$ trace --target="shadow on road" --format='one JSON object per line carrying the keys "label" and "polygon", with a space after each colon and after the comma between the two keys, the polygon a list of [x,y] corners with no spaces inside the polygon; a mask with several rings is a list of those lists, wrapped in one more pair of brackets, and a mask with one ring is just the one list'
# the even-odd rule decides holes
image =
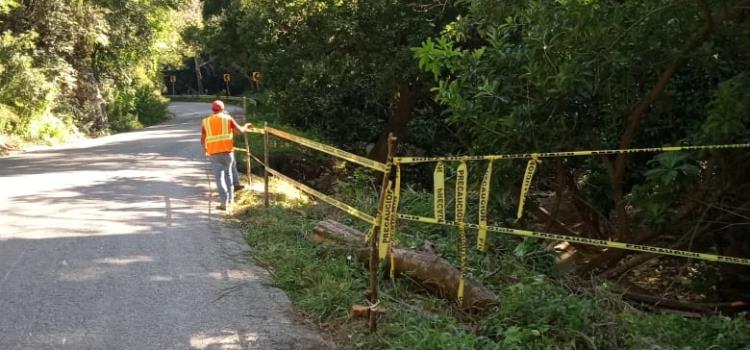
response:
{"label": "shadow on road", "polygon": [[162,125],[138,132],[122,134],[62,148],[27,153],[0,159],[0,299],[0,349],[242,349],[257,348],[280,349],[325,349],[320,338],[295,324],[287,313],[289,303],[282,291],[266,286],[267,272],[248,263],[248,247],[237,232],[227,227],[210,207],[208,168],[199,144],[198,113],[191,119],[179,118]]}

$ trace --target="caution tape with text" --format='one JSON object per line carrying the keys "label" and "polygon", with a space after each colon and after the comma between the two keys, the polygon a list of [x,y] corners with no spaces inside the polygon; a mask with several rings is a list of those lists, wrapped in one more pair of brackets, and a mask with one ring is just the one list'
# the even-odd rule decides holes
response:
{"label": "caution tape with text", "polygon": [[466,162],[461,162],[457,170],[456,180],[455,219],[459,233],[460,276],[457,297],[457,301],[459,305],[463,305],[464,297],[465,279],[467,268],[467,249],[465,215],[467,204],[467,196],[468,168]]}
{"label": "caution tape with text", "polygon": [[480,191],[480,196],[478,217],[479,227],[477,242],[477,249],[483,252],[487,251],[486,250],[487,222],[489,197],[493,167],[493,161],[489,161],[485,175],[482,180]]}
{"label": "caution tape with text", "polygon": [[[433,224],[454,226],[459,228],[462,277],[459,286],[459,300],[463,299],[463,279],[466,269],[466,245],[465,228],[478,229],[477,247],[481,252],[485,250],[487,231],[509,234],[524,237],[566,241],[582,244],[703,260],[744,265],[750,265],[750,259],[620,242],[487,225],[487,210],[492,171],[492,161],[503,159],[529,159],[524,176],[518,210],[517,218],[522,217],[524,201],[540,158],[621,154],[645,152],[671,152],[691,150],[730,149],[750,148],[750,143],[735,144],[626,149],[536,153],[480,156],[448,157],[393,157],[396,173],[395,181],[389,181],[386,190],[385,206],[381,221],[379,256],[382,259],[386,257],[390,243],[395,234],[397,219]],[[433,174],[435,202],[434,206],[435,218],[431,218],[397,213],[400,188],[400,164],[417,163],[438,162]],[[467,166],[465,161],[490,160],[480,187],[479,224],[465,223]],[[268,132],[276,136],[385,173],[390,172],[390,166],[320,143],[271,128],[260,129],[254,128],[250,132]],[[377,219],[357,209],[296,181],[267,166],[270,173],[303,191],[357,218],[374,225]],[[456,161],[461,162],[457,170],[456,197],[456,221],[445,221],[445,202],[444,161]],[[250,155],[257,161],[262,163],[257,157]],[[375,231],[367,234],[372,237]],[[248,152],[238,148],[234,150]]]}
{"label": "caution tape with text", "polygon": [[[589,245],[643,252],[656,254],[690,258],[708,261],[745,265],[750,266],[750,259],[695,252],[675,249],[643,245],[612,241],[550,233],[493,226],[486,226],[489,231],[508,234],[517,236],[550,240],[567,241],[579,244]],[[448,221],[439,222],[433,218],[404,214],[398,214],[398,218],[404,220],[432,224],[438,224],[459,227],[459,223]],[[464,223],[463,226],[474,229],[480,229],[479,225],[475,224]]]}
{"label": "caution tape with text", "polygon": [[433,175],[434,193],[434,215],[437,220],[441,221],[445,220],[445,180],[444,174],[445,172],[444,163],[439,161],[436,165]]}
{"label": "caution tape with text", "polygon": [[382,172],[386,172],[386,165],[382,163],[360,156],[341,150],[337,148],[314,141],[272,128],[268,127],[265,129],[271,134],[277,137],[300,144],[309,148],[317,150],[366,167]]}
{"label": "caution tape with text", "polygon": [[266,170],[271,174],[279,178],[292,185],[300,190],[325,202],[361,220],[371,224],[375,224],[375,218],[357,209],[309,187],[294,180],[267,166]]}
{"label": "caution tape with text", "polygon": [[673,152],[695,150],[731,149],[750,148],[750,143],[744,143],[742,144],[704,145],[700,146],[677,146],[650,148],[618,149],[610,150],[598,150],[576,151],[536,153],[528,153],[497,155],[471,156],[426,157],[394,157],[394,161],[400,162],[402,164],[431,162],[450,161],[458,162],[463,161],[497,160],[516,159],[523,159],[561,157],[622,154],[637,153]]}

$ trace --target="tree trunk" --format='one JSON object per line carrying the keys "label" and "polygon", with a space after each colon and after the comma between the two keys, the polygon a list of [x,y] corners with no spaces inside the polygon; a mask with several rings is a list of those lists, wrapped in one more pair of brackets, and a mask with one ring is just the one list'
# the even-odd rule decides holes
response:
{"label": "tree trunk", "polygon": [[[460,275],[460,271],[452,266],[444,259],[434,254],[398,248],[393,248],[392,252],[395,263],[395,275],[408,275],[426,289],[432,293],[456,302]],[[369,256],[369,252],[365,245],[364,233],[332,220],[325,220],[318,223],[307,239],[317,243],[333,242],[347,247],[347,251],[362,261],[366,262]],[[493,292],[476,282],[466,279],[465,283],[464,308],[475,310],[485,310],[490,306],[495,305],[497,297]],[[385,259],[390,265],[390,256]]]}
{"label": "tree trunk", "polygon": [[105,130],[108,126],[108,117],[106,109],[106,102],[103,97],[100,90],[98,81],[94,81],[95,93],[93,100],[94,107],[94,111],[96,115],[97,125],[97,130]]}
{"label": "tree trunk", "polygon": [[202,78],[201,69],[202,65],[200,63],[200,58],[197,56],[194,57],[195,70],[197,86],[197,95],[201,95],[204,93],[203,89]]}
{"label": "tree trunk", "polygon": [[[625,128],[619,142],[619,148],[624,149],[629,148],[636,135],[640,121],[644,118],[651,106],[662,94],[668,85],[677,69],[685,62],[691,51],[697,48],[710,37],[714,30],[716,25],[722,22],[741,19],[746,8],[750,5],[750,1],[746,0],[737,4],[732,11],[714,21],[709,9],[703,8],[706,18],[700,31],[682,47],[674,60],[667,65],[660,75],[657,81],[648,93],[641,98],[631,114],[627,118]],[[628,153],[618,154],[614,163],[614,170],[612,176],[612,185],[617,216],[616,221],[617,228],[616,233],[616,238],[626,237],[628,232],[628,221],[625,208],[624,199],[625,194],[623,181],[627,164]]]}
{"label": "tree trunk", "polygon": [[386,162],[387,153],[388,135],[392,132],[399,142],[406,136],[407,129],[407,125],[411,118],[411,115],[415,105],[415,98],[414,93],[407,82],[400,82],[398,86],[398,97],[395,110],[391,113],[385,129],[379,138],[377,142],[370,152],[369,158],[382,162]]}

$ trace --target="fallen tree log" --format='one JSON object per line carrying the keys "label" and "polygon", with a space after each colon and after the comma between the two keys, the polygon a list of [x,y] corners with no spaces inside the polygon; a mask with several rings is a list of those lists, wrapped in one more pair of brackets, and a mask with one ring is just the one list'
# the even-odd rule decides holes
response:
{"label": "fallen tree log", "polygon": [[616,292],[621,293],[623,298],[633,301],[648,304],[657,307],[683,311],[694,312],[704,315],[709,314],[714,314],[722,312],[735,312],[747,311],[749,306],[746,302],[742,301],[722,302],[696,302],[682,301],[674,299],[668,299],[658,296],[650,294],[646,291],[632,284],[625,282],[621,282],[621,288],[615,288]]}
{"label": "fallen tree log", "polygon": [[[453,301],[457,301],[457,293],[460,277],[460,271],[452,266],[448,261],[432,253],[422,252],[394,247],[390,250],[396,265],[394,271],[396,275],[408,275],[431,293]],[[334,243],[338,246],[346,246],[348,252],[355,256],[360,260],[367,262],[369,258],[369,251],[365,245],[365,236],[362,232],[333,220],[325,220],[319,222],[307,239],[317,243]],[[484,310],[488,307],[496,304],[497,296],[483,285],[465,278],[464,303],[464,309]],[[390,256],[386,260],[390,265]]]}

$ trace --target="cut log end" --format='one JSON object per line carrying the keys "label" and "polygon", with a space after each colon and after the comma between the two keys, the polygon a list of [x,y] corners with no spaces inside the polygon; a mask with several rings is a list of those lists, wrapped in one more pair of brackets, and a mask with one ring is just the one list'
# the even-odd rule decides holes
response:
{"label": "cut log end", "polygon": [[379,315],[386,313],[384,309],[379,307],[371,308],[365,305],[356,304],[352,306],[350,312],[352,318],[365,318],[369,317],[369,312],[373,312]]}
{"label": "cut log end", "polygon": [[368,316],[368,312],[369,308],[365,305],[361,305],[355,304],[356,305],[352,305],[351,312],[351,316],[354,318],[364,318]]}

